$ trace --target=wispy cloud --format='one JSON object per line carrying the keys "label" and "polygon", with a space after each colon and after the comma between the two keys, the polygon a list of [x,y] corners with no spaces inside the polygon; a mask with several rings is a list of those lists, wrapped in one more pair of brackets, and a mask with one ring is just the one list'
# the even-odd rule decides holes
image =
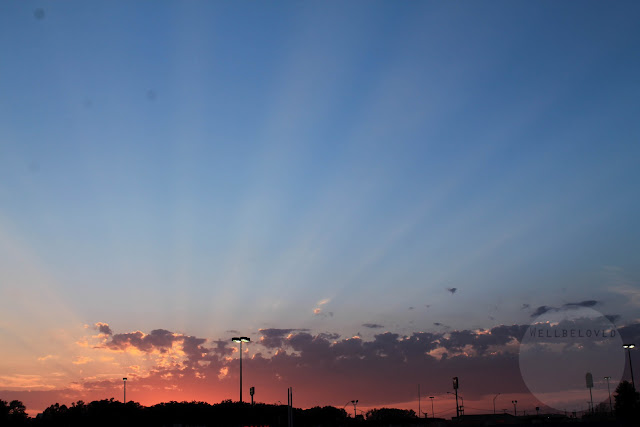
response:
{"label": "wispy cloud", "polygon": [[56,356],[49,354],[48,355],[42,356],[37,358],[38,361],[44,361],[52,359],[57,358]]}
{"label": "wispy cloud", "polygon": [[93,359],[89,357],[85,356],[79,356],[75,357],[72,363],[76,365],[81,365],[86,364],[92,361]]}
{"label": "wispy cloud", "polygon": [[384,326],[379,324],[373,323],[365,323],[361,325],[366,328],[375,329],[383,328]]}
{"label": "wispy cloud", "polygon": [[623,296],[627,299],[628,303],[635,307],[640,307],[640,289],[636,287],[629,285],[617,285],[609,288],[609,290],[613,292]]}

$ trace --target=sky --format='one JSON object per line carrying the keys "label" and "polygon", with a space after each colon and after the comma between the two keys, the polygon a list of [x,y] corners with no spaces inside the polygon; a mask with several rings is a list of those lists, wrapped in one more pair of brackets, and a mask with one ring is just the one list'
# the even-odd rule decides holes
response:
{"label": "sky", "polygon": [[[586,409],[583,386],[538,389],[527,383],[520,344],[529,326],[553,314],[587,308],[616,325],[619,340],[640,342],[640,168],[640,56],[640,6],[635,2],[406,2],[372,1],[332,2],[9,1],[0,3],[0,399],[21,399],[34,414],[55,402],[121,397],[124,376],[128,377],[127,396],[146,405],[169,400],[218,401],[238,398],[238,349],[230,338],[244,334],[253,340],[243,347],[245,401],[253,384],[258,402],[282,402],[290,385],[300,407],[335,405],[358,399],[362,408],[389,406],[418,409],[418,383],[424,400],[435,395],[436,415],[451,417],[451,378],[458,375],[466,413],[488,412],[497,393],[499,411],[517,397],[524,411],[542,404]],[[629,379],[622,348],[607,359],[618,378]],[[558,397],[569,389],[580,395],[570,403]],[[598,394],[607,389],[598,376]]]}

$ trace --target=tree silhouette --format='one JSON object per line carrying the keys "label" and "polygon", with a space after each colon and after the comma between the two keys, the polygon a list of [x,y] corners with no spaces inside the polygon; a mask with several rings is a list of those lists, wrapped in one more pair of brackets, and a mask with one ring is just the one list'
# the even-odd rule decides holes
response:
{"label": "tree silhouette", "polygon": [[393,408],[382,408],[380,409],[375,409],[369,410],[366,414],[367,422],[371,424],[388,425],[393,424],[398,425],[415,423],[417,420],[417,416],[413,410],[405,410]]}
{"label": "tree silhouette", "polygon": [[635,418],[637,419],[640,415],[640,396],[637,391],[635,391],[631,383],[627,381],[622,381],[615,390],[615,403],[614,408],[617,418],[625,420],[629,420]]}
{"label": "tree silhouette", "polygon": [[22,402],[18,400],[14,400],[9,403],[3,400],[0,400],[0,425],[15,426],[25,425],[28,421],[28,417],[26,413],[26,407]]}

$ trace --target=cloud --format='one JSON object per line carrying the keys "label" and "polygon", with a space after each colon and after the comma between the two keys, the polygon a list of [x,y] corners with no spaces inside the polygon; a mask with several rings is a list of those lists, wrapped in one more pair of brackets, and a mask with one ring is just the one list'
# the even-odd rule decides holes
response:
{"label": "cloud", "polygon": [[329,316],[333,317],[333,312],[324,313],[322,308],[320,308],[324,305],[328,304],[331,300],[330,298],[326,298],[321,300],[317,303],[317,305],[313,310],[313,314],[317,316],[321,316],[324,317]]}
{"label": "cloud", "polygon": [[147,334],[139,331],[128,333],[112,335],[111,341],[105,344],[106,347],[114,350],[126,350],[132,347],[140,351],[147,353],[155,351],[165,352],[170,348],[176,340],[181,340],[181,337],[175,335],[168,330],[160,329],[156,329]]}
{"label": "cloud", "polygon": [[455,294],[457,290],[457,288],[455,287],[451,287],[453,288],[447,288],[447,291],[451,293],[451,294]]}
{"label": "cloud", "polygon": [[[585,300],[580,302],[571,302],[563,304],[561,308],[566,309],[573,309],[583,307],[588,308],[600,304],[600,302],[595,300]],[[544,305],[537,307],[531,315],[531,318],[534,318],[551,311],[555,311],[559,310],[558,308]]]}
{"label": "cloud", "polygon": [[543,305],[536,308],[530,317],[533,318],[537,317],[550,311],[555,310],[553,307],[551,307]]}
{"label": "cloud", "polygon": [[98,322],[94,324],[94,329],[98,330],[100,333],[108,336],[113,335],[113,333],[110,327],[107,323]]}
{"label": "cloud", "polygon": [[361,325],[367,328],[374,329],[383,328],[384,326],[379,324],[373,323],[365,323]]}
{"label": "cloud", "polygon": [[139,352],[145,354],[149,354],[156,353],[162,355],[166,355],[170,354],[177,358],[184,358],[186,362],[192,364],[204,359],[208,355],[210,351],[214,351],[218,355],[223,355],[230,354],[231,349],[226,349],[224,344],[216,341],[217,346],[212,350],[205,348],[206,339],[177,333],[162,329],[155,329],[148,334],[138,331],[126,333],[110,334],[107,339],[96,347],[114,351],[129,352]]}
{"label": "cloud", "polygon": [[285,336],[297,331],[308,331],[308,329],[288,329],[268,328],[266,329],[260,329],[259,332],[263,335],[260,339],[259,343],[268,348],[272,349],[276,348],[280,348],[284,344],[284,340]]}
{"label": "cloud", "polygon": [[530,305],[525,303],[526,304],[522,304],[521,309],[529,309],[530,307]]}
{"label": "cloud", "polygon": [[618,332],[619,332],[623,342],[628,343],[640,343],[640,323],[637,323],[617,328]]}
{"label": "cloud", "polygon": [[215,354],[219,356],[228,356],[232,354],[234,350],[231,346],[229,340],[217,340],[212,342],[217,346],[207,351]]}
{"label": "cloud", "polygon": [[631,286],[627,284],[623,284],[621,285],[613,286],[609,288],[611,291],[621,295],[625,297],[628,303],[636,307],[640,307],[640,289],[637,287]]}
{"label": "cloud", "polygon": [[599,304],[599,302],[595,300],[586,300],[584,301],[572,303],[567,303],[563,305],[563,308],[582,307],[592,307],[598,304]]}
{"label": "cloud", "polygon": [[605,316],[611,323],[615,324],[617,320],[619,320],[621,316],[616,314],[608,314],[610,315],[605,315]]}
{"label": "cloud", "polygon": [[76,365],[80,365],[85,364],[94,360],[89,357],[83,356],[78,356],[76,357],[75,357],[72,363]]}

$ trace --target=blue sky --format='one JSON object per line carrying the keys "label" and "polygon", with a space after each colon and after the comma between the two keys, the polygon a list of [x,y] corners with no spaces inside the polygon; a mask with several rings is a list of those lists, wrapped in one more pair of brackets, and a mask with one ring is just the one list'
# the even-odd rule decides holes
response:
{"label": "blue sky", "polygon": [[[3,2],[0,6],[0,261],[2,343],[17,343],[17,325],[28,331],[20,339],[35,343],[47,331],[104,321],[121,331],[163,328],[215,339],[232,329],[257,333],[260,328],[308,328],[315,332],[372,335],[362,323],[375,323],[400,334],[439,329],[434,322],[461,329],[528,323],[535,307],[596,299],[603,314],[620,314],[622,323],[636,322],[639,303],[639,172],[640,7],[634,2],[243,2]],[[33,14],[42,7],[42,20]]]}

